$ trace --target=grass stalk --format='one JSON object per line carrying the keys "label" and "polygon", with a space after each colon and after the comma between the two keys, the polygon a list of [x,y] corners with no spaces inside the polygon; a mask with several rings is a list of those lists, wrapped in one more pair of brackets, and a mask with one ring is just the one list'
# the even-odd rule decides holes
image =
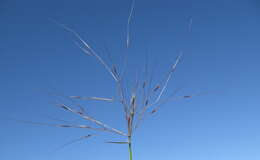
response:
{"label": "grass stalk", "polygon": [[127,138],[129,139],[128,146],[129,156],[129,160],[132,160],[132,150],[131,137]]}

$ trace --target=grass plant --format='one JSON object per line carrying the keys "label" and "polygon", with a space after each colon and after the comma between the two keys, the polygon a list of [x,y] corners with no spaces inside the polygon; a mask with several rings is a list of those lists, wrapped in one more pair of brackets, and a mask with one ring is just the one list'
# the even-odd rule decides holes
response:
{"label": "grass plant", "polygon": [[[182,57],[182,53],[179,54],[174,63],[170,66],[167,74],[157,83],[152,83],[152,75],[146,76],[144,80],[137,79],[134,86],[128,87],[133,89],[128,92],[126,90],[123,82],[124,78],[124,68],[119,68],[116,64],[108,65],[104,59],[92,48],[90,44],[83,40],[83,38],[76,32],[70,28],[66,26],[55,21],[57,24],[69,32],[73,34],[76,39],[75,43],[76,43],[83,52],[88,56],[95,58],[104,68],[110,75],[114,81],[117,89],[118,96],[117,98],[95,97],[73,96],[67,96],[65,97],[73,101],[74,100],[100,101],[111,102],[117,101],[121,104],[123,112],[127,127],[127,131],[122,131],[109,125],[104,122],[93,117],[86,112],[83,106],[76,104],[74,107],[61,103],[56,104],[59,108],[65,111],[70,112],[78,116],[87,121],[91,122],[95,127],[90,126],[86,125],[76,124],[67,124],[66,121],[62,120],[63,124],[51,124],[47,123],[29,122],[34,124],[43,125],[66,128],[77,128],[93,130],[97,132],[105,132],[115,134],[119,136],[125,137],[126,141],[109,141],[106,143],[119,144],[124,144],[128,146],[129,156],[129,160],[133,159],[132,143],[133,139],[133,134],[140,125],[144,119],[146,115],[151,115],[157,112],[163,104],[171,100],[181,99],[186,98],[190,98],[195,95],[175,97],[176,96],[170,96],[164,99],[162,98],[166,91],[169,83]],[[126,43],[126,48],[129,48],[131,44],[130,31],[130,25],[134,10],[135,2],[133,0],[129,16],[127,20]],[[81,137],[77,139],[65,144],[66,145],[82,140],[89,138],[94,135],[90,134]],[[146,74],[148,75],[147,66],[145,66]]]}

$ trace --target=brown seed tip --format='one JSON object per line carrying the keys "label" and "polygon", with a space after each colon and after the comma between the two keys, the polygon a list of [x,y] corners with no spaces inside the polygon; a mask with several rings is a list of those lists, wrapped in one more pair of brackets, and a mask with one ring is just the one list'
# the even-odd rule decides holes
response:
{"label": "brown seed tip", "polygon": [[63,104],[58,104],[58,106],[66,110],[69,110],[69,108]]}
{"label": "brown seed tip", "polygon": [[149,101],[147,99],[145,102],[145,106],[147,106]]}
{"label": "brown seed tip", "polygon": [[67,125],[60,125],[58,126],[68,128],[73,126]]}
{"label": "brown seed tip", "polygon": [[160,87],[158,84],[153,90],[153,91],[157,91]]}
{"label": "brown seed tip", "polygon": [[147,87],[146,86],[146,82],[143,82],[143,88]]}
{"label": "brown seed tip", "polygon": [[153,109],[155,110],[152,110],[151,114],[155,113],[157,110]]}

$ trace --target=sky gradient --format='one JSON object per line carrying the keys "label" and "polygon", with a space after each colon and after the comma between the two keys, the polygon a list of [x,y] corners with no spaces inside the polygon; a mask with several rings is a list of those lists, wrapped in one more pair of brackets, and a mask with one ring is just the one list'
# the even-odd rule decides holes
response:
{"label": "sky gradient", "polygon": [[[256,0],[195,0],[136,0],[135,9],[130,27],[131,39],[130,48],[126,50],[126,32],[127,20],[131,4],[131,0],[80,0],[76,1],[62,0],[47,0],[43,1],[27,0],[22,1],[14,0],[0,0],[0,86],[1,90],[0,113],[0,160],[9,160],[124,160],[128,159],[127,146],[103,143],[112,140],[125,140],[120,137],[107,134],[94,136],[90,139],[69,145],[56,151],[56,148],[73,139],[92,133],[87,130],[41,126],[26,124],[14,121],[13,119],[26,120],[41,122],[51,122],[50,117],[66,119],[84,123],[74,115],[63,111],[53,105],[56,101],[67,102],[67,101],[48,94],[50,92],[72,95],[110,97],[115,95],[115,84],[112,78],[105,70],[93,57],[86,56],[74,43],[74,37],[49,19],[54,19],[74,29],[108,62],[113,62],[122,67],[121,55],[126,53],[129,61],[126,70],[129,86],[135,81],[136,71],[141,71],[146,60],[154,72],[156,81],[163,77],[180,52],[184,53],[172,80],[171,78],[165,97],[178,88],[182,88],[177,95],[187,95],[208,91],[210,93],[185,100],[171,101],[165,105],[154,116],[146,118],[133,137],[133,148],[134,160],[246,160],[260,160],[260,120],[259,116],[260,74],[259,70],[260,48],[260,3]],[[89,113],[113,126],[125,130],[121,105],[108,104],[104,102],[83,102]]]}

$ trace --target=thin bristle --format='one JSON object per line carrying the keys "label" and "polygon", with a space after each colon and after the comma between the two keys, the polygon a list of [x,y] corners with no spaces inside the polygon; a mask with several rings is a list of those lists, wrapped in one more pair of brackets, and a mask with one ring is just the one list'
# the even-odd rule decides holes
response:
{"label": "thin bristle", "polygon": [[[81,42],[84,47],[85,47],[83,51],[87,51],[87,54],[95,57],[104,67],[111,75],[116,82],[118,81],[118,80],[114,74],[111,70],[111,69],[105,62],[95,51],[88,43],[84,41],[82,37],[76,32],[72,29],[63,24],[60,23],[55,20],[51,19],[51,21],[52,21],[60,26],[69,32],[70,32]],[[78,45],[80,46],[79,43]],[[81,46],[80,48],[82,49]]]}
{"label": "thin bristle", "polygon": [[169,81],[173,73],[176,69],[177,66],[179,62],[181,57],[182,57],[182,53],[180,53],[175,62],[172,66],[172,67],[168,75],[165,83],[155,102],[156,103],[160,101],[158,100],[160,100],[162,95],[167,87]]}
{"label": "thin bristle", "polygon": [[131,10],[130,11],[127,23],[127,38],[126,42],[127,44],[127,48],[129,48],[130,40],[130,25],[133,13],[135,4],[135,0],[132,0]]}
{"label": "thin bristle", "polygon": [[104,101],[113,102],[113,99],[112,98],[108,98],[96,97],[88,97],[74,96],[70,96],[70,98],[84,100],[93,100]]}
{"label": "thin bristle", "polygon": [[109,125],[106,124],[87,115],[85,114],[79,113],[79,112],[75,110],[70,107],[63,104],[58,104],[58,106],[66,110],[76,114],[80,116],[80,117],[84,119],[92,122],[101,127],[103,127],[104,130],[112,132],[123,136],[127,136],[124,132],[120,131],[119,130],[109,126]]}
{"label": "thin bristle", "polygon": [[80,141],[91,137],[94,135],[91,134],[87,134],[89,135],[83,136],[81,137],[70,141],[55,149],[54,152],[59,150],[67,146]]}
{"label": "thin bristle", "polygon": [[121,144],[129,144],[129,142],[120,142],[108,141],[109,142],[105,142],[108,143]]}

